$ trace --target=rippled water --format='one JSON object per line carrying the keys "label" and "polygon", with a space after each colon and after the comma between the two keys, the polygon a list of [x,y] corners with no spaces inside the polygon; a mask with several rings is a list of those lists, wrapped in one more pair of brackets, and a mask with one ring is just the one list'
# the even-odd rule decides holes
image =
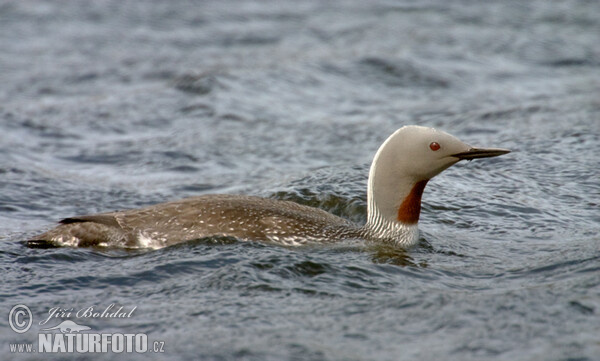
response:
{"label": "rippled water", "polygon": [[[34,343],[50,308],[104,308],[113,303],[136,311],[127,319],[72,319],[98,332],[145,333],[150,340],[164,340],[165,354],[125,355],[129,358],[227,360],[482,360],[597,360],[600,354],[600,51],[600,7],[597,1],[462,1],[414,1],[126,2],[9,1],[0,3],[0,267],[3,271],[0,289],[0,350],[11,359],[41,359],[51,355],[10,354],[9,343]],[[206,193],[241,193],[296,200],[362,223],[366,217],[366,178],[370,161],[377,147],[392,131],[405,124],[433,125],[475,145],[512,148],[508,156],[457,165],[430,182],[423,198],[420,246],[408,251],[360,244],[290,248],[224,239],[204,239],[151,252],[102,249],[29,249],[20,242],[64,217],[134,207]],[[16,304],[28,305],[35,321],[28,333],[16,334],[7,325],[8,311]],[[115,354],[77,355],[81,357],[113,359]]]}

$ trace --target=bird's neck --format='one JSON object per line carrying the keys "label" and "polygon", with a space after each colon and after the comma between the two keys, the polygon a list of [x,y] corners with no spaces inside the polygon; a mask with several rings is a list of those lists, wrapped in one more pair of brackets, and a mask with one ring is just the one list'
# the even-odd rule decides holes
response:
{"label": "bird's neck", "polygon": [[402,223],[409,224],[417,224],[419,219],[421,207],[421,198],[426,185],[429,180],[422,180],[415,183],[412,187],[409,193],[404,198],[402,202],[398,208],[396,220]]}
{"label": "bird's neck", "polygon": [[406,178],[390,179],[379,179],[375,170],[370,173],[368,188],[368,215],[365,229],[371,238],[379,238],[392,239],[397,243],[408,245],[415,244],[418,240],[418,223],[421,207],[421,198],[428,180],[421,180],[417,181]]}

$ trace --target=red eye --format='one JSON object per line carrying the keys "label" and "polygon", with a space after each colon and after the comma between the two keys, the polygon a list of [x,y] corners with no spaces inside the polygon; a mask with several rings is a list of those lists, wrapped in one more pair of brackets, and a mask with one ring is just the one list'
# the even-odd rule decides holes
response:
{"label": "red eye", "polygon": [[436,142],[432,142],[429,146],[432,151],[436,151],[440,149],[442,147]]}

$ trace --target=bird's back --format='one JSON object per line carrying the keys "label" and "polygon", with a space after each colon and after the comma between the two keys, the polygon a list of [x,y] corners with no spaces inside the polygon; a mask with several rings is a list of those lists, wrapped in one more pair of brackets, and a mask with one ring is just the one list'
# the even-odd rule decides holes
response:
{"label": "bird's back", "polygon": [[68,218],[61,221],[60,225],[53,229],[31,239],[37,241],[44,241],[59,245],[84,246],[103,245],[110,246],[159,248],[184,241],[213,236],[229,236],[244,240],[270,241],[290,245],[295,245],[313,241],[334,241],[344,238],[360,238],[360,229],[348,221],[319,209],[302,205],[292,202],[249,196],[227,195],[205,195],[151,206],[138,209]]}

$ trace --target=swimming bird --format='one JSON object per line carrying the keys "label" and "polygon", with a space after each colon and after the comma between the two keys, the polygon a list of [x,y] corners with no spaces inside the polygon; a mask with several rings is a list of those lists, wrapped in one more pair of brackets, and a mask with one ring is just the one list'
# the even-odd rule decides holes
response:
{"label": "swimming bird", "polygon": [[287,245],[299,245],[311,242],[333,242],[346,239],[361,239],[393,243],[404,248],[415,245],[418,241],[418,223],[421,207],[421,198],[427,182],[442,171],[462,160],[491,157],[509,153],[506,149],[473,147],[442,131],[427,127],[411,125],[400,128],[387,138],[375,154],[369,173],[367,195],[367,222],[361,226],[322,210],[288,201],[240,195],[205,195],[149,206],[144,208],[81,216],[63,219],[57,227],[32,238],[29,242],[46,242],[59,246],[112,246],[132,248],[159,248],[190,240],[213,236],[230,237],[246,241],[266,241]]}

